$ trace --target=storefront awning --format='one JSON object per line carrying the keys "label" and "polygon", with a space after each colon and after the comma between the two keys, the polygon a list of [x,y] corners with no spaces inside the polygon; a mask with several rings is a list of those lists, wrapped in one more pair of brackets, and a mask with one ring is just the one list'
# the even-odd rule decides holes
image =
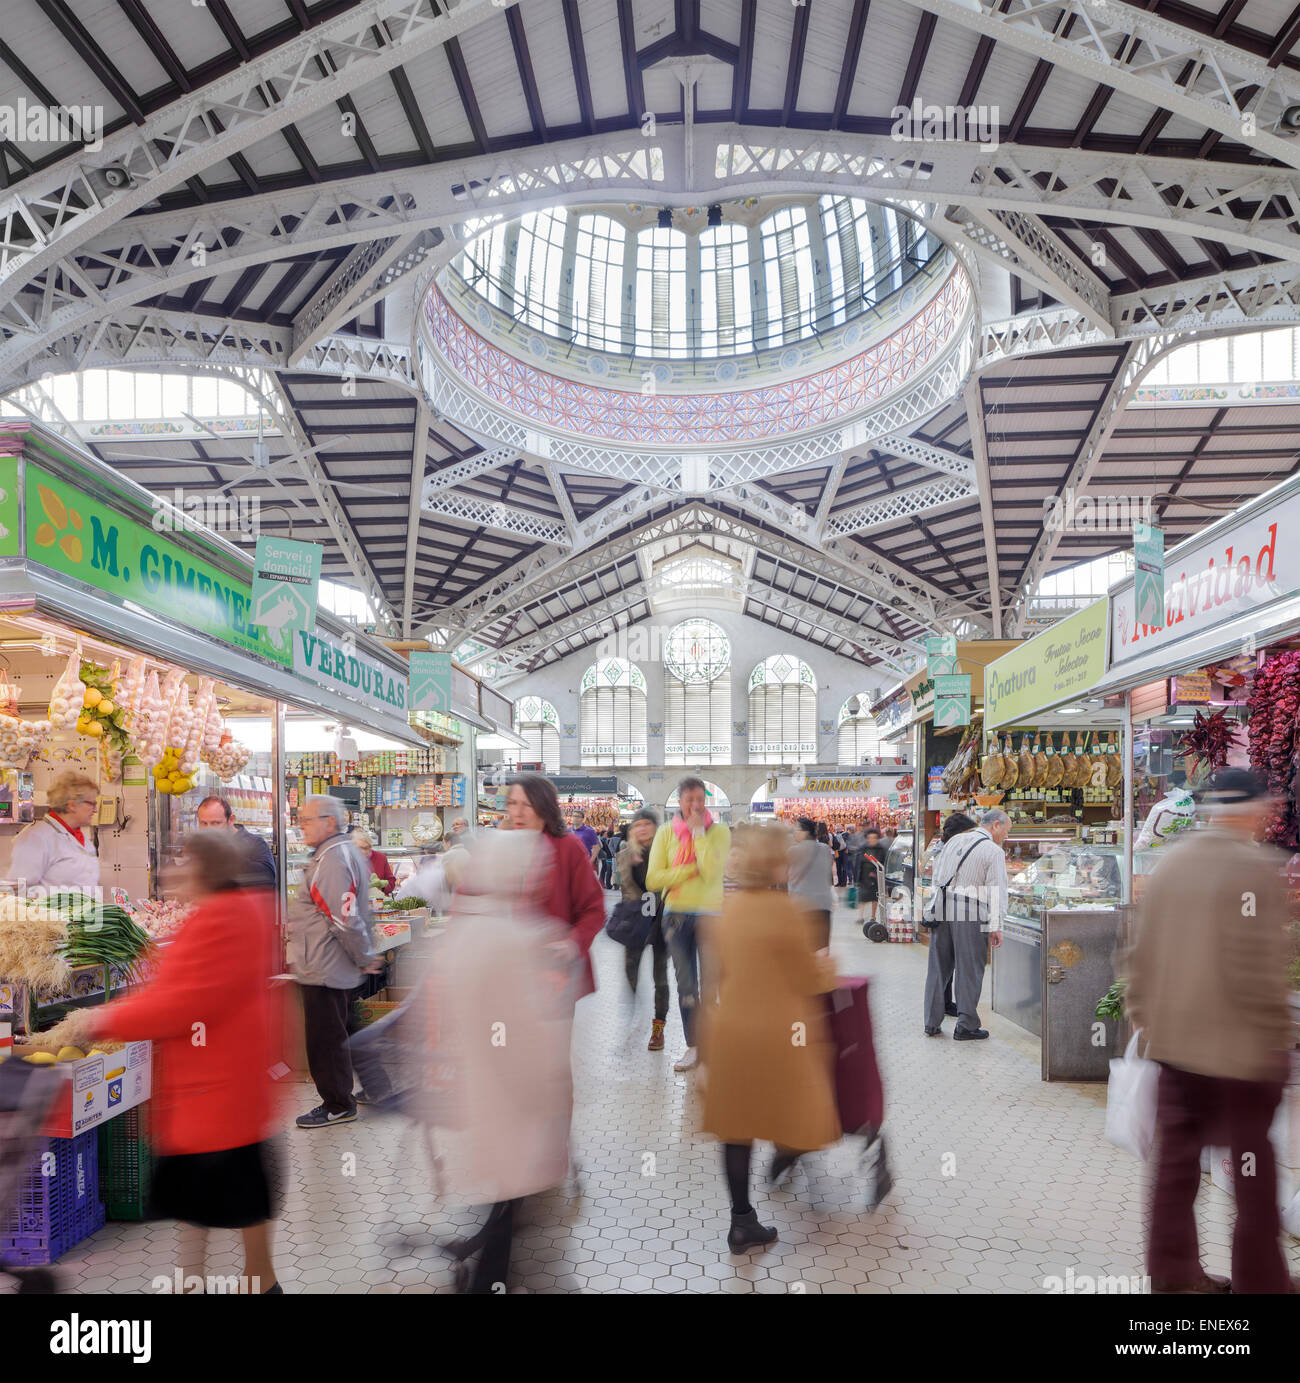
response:
{"label": "storefront awning", "polygon": [[1087,695],[1104,696],[1214,664],[1223,659],[1241,654],[1248,641],[1255,647],[1263,647],[1295,633],[1300,627],[1300,594],[1261,610],[1254,610],[1240,620],[1218,625],[1168,647],[1157,646],[1126,661],[1093,686]]}

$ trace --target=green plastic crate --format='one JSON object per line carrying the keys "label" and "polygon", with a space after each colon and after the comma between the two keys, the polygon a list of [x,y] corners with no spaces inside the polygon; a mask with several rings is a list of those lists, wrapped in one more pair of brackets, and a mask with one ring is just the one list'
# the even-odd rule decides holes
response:
{"label": "green plastic crate", "polygon": [[149,1102],[145,1101],[108,1121],[99,1130],[100,1195],[109,1221],[139,1221],[145,1218],[151,1180],[153,1159],[149,1136]]}

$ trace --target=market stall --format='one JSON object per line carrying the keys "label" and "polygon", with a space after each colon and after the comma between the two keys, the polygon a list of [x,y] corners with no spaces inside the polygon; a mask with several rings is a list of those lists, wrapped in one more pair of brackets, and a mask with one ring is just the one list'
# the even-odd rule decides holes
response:
{"label": "market stall", "polygon": [[[281,786],[285,713],[298,712],[371,729],[397,745],[422,743],[407,721],[405,664],[326,615],[294,640],[276,644],[264,627],[249,624],[252,564],[248,556],[107,466],[34,423],[5,423],[0,428],[0,872],[11,918],[0,963],[0,1037],[16,1040],[13,1057],[52,1061],[79,1093],[75,1111],[58,1107],[50,1132],[75,1142],[148,1095],[148,1047],[117,1062],[114,1052],[49,1051],[47,1036],[69,1008],[102,1002],[147,975],[151,945],[164,945],[181,914],[161,897],[161,877],[207,792],[226,794],[243,826],[268,838],[276,855],[282,900],[288,854]],[[76,1226],[46,1224],[41,1254],[95,1227],[84,1217]],[[49,794],[59,783],[77,782],[75,795],[51,811]],[[74,898],[47,895],[71,884],[83,891]]]}
{"label": "market stall", "polygon": [[[956,675],[970,677],[970,726],[935,725],[935,682],[926,669],[916,674],[870,709],[886,745],[896,745],[913,764],[916,784],[912,820],[904,822],[890,850],[885,870],[891,899],[899,902],[917,925],[944,819],[962,803],[948,797],[940,781],[944,769],[956,757],[960,745],[983,723],[983,669],[989,663],[1017,645],[1011,640],[960,640],[956,642]],[[915,926],[920,939],[928,944],[928,930]]]}
{"label": "market stall", "polygon": [[1300,478],[1291,478],[1165,554],[1164,625],[1158,629],[1136,621],[1133,579],[1113,588],[1110,598],[1110,666],[1091,695],[1123,700],[1133,729],[1128,814],[1133,897],[1137,898],[1169,842],[1206,824],[1192,794],[1218,766],[1248,764],[1266,777],[1282,805],[1266,837],[1282,851],[1295,905],[1290,979],[1300,1013],[1300,829],[1295,770],[1300,745],[1300,549],[1286,540],[1300,516]]}
{"label": "market stall", "polygon": [[831,832],[849,833],[861,825],[893,837],[911,830],[915,800],[913,775],[905,755],[875,761],[856,768],[806,766],[792,775],[780,775],[770,799],[770,814],[789,823],[801,817],[825,823]]}
{"label": "market stall", "polygon": [[1096,1006],[1113,982],[1113,961],[1121,933],[1128,887],[1124,865],[1128,730],[1122,706],[1082,698],[1106,666],[1107,605],[1102,599],[993,661],[984,670],[984,718],[968,735],[940,780],[951,800],[967,801],[976,809],[999,806],[1013,821],[1006,843],[1010,895],[1001,944],[992,954],[992,1008],[1040,1038],[1043,1079],[1105,1079],[1117,1032],[1110,1022],[1098,1042]]}

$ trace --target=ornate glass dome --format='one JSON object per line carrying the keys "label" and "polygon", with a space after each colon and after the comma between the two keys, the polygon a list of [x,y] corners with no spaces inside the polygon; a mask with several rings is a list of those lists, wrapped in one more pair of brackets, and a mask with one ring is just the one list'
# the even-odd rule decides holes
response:
{"label": "ornate glass dome", "polygon": [[644,206],[546,209],[491,227],[473,239],[447,269],[443,287],[460,301],[467,290],[521,326],[584,349],[618,355],[682,360],[731,356],[772,350],[818,336],[873,312],[917,277],[943,249],[936,237],[895,209],[839,195],[774,202],[755,199],[670,212]]}

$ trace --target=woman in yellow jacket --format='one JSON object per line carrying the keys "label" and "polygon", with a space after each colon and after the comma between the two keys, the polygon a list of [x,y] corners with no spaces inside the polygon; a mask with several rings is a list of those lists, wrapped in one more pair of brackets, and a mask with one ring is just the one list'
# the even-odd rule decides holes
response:
{"label": "woman in yellow jacket", "polygon": [[664,895],[663,933],[674,965],[681,1017],[687,1049],[673,1068],[678,1071],[690,1070],[697,1064],[695,1018],[699,1000],[699,971],[696,926],[701,915],[716,914],[722,907],[724,870],[730,849],[730,832],[726,826],[714,820],[706,807],[706,789],[702,780],[688,776],[678,785],[679,812],[659,829],[652,844],[646,876],[646,889]]}
{"label": "woman in yellow jacket", "polygon": [[826,950],[820,950],[813,916],[785,891],[788,839],[783,826],[739,826],[730,867],[737,890],[728,896],[720,917],[711,923],[704,950],[707,995],[717,992],[717,1004],[706,1002],[701,1011],[701,1053],[707,1076],[702,1127],[721,1141],[732,1212],[728,1244],[733,1253],[774,1241],[778,1231],[761,1224],[747,1197],[752,1143],[760,1139],[777,1145],[769,1180],[777,1185],[802,1153],[833,1144],[841,1135],[833,1082],[834,1049],[829,1037],[823,994],[835,987],[835,969]]}

